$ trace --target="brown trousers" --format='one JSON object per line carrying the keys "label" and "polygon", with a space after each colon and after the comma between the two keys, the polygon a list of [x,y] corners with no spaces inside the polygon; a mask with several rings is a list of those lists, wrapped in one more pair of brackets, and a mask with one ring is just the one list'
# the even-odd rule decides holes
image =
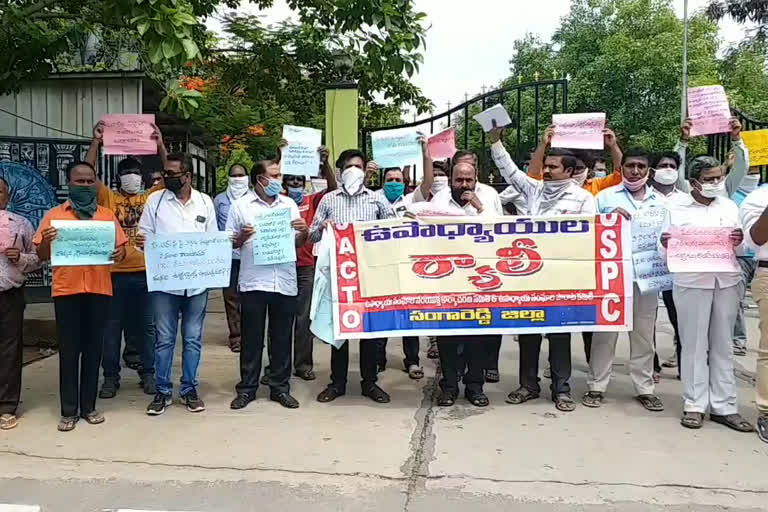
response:
{"label": "brown trousers", "polygon": [[238,291],[238,285],[240,265],[240,260],[232,260],[230,283],[229,287],[223,289],[223,295],[225,310],[229,331],[229,347],[239,346],[241,341],[241,318],[240,299]]}

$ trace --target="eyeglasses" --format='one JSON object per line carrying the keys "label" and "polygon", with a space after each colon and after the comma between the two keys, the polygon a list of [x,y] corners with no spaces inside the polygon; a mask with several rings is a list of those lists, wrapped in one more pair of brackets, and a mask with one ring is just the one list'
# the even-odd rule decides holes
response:
{"label": "eyeglasses", "polygon": [[163,174],[164,178],[175,178],[185,176],[186,172],[177,173],[174,171],[170,170],[165,170]]}

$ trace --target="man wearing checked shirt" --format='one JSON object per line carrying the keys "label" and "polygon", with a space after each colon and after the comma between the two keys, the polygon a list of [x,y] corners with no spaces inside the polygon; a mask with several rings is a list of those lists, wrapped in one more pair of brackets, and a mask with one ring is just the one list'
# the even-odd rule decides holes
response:
{"label": "man wearing checked shirt", "polygon": [[[657,315],[658,301],[658,291],[642,294],[636,282],[633,286],[633,330],[629,333],[630,345],[630,357],[629,370],[636,394],[636,398],[647,410],[656,412],[663,411],[663,404],[655,394],[655,385],[653,380],[655,347],[654,346],[654,329]],[[624,155],[622,163],[622,184],[604,190],[596,195],[597,206],[600,213],[618,213],[630,221],[633,214],[643,210],[657,208],[665,209],[665,199],[653,188],[648,185],[649,174],[650,170],[648,153],[641,150],[631,150]],[[595,332],[593,336],[587,383],[589,389],[582,399],[583,405],[594,408],[601,407],[610,379],[618,336],[618,332]]]}

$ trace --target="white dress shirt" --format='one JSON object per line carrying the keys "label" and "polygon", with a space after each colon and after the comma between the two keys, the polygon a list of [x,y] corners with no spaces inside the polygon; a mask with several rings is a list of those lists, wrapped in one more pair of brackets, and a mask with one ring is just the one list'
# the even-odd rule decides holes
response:
{"label": "white dress shirt", "polygon": [[[139,224],[139,232],[145,235],[169,235],[177,233],[200,232],[218,232],[215,208],[210,197],[192,188],[190,199],[186,203],[182,203],[173,192],[165,189],[151,194],[147,200]],[[206,288],[170,291],[165,293],[176,295],[196,296],[206,291]]]}
{"label": "white dress shirt", "polygon": [[455,212],[462,215],[473,216],[481,215],[484,216],[503,216],[504,213],[499,195],[494,188],[481,183],[476,183],[475,193],[484,208],[481,214],[468,202],[463,207],[453,199],[450,187],[439,192],[431,199],[431,203],[434,208],[448,212]]}
{"label": "white dress shirt", "polygon": [[9,229],[7,233],[13,237],[9,240],[4,241],[4,246],[21,250],[19,260],[12,264],[5,254],[0,253],[0,292],[22,287],[26,280],[26,274],[40,268],[41,264],[32,241],[35,232],[32,226],[26,218],[5,210],[0,210],[0,222],[7,221]]}
{"label": "white dress shirt", "polygon": [[751,229],[761,216],[768,205],[768,187],[761,187],[748,195],[742,202],[739,213],[741,225],[744,232],[746,244],[755,250],[756,259],[768,261],[768,243],[763,245],[758,245],[753,241],[750,231]]}
{"label": "white dress shirt", "polygon": [[[288,296],[294,296],[298,295],[296,263],[294,262],[266,265],[254,265],[253,260],[253,244],[259,242],[252,237],[241,246],[241,262],[238,286],[239,291],[244,292],[259,291],[277,293]],[[249,224],[256,228],[258,217],[271,210],[284,208],[290,210],[291,221],[295,220],[300,218],[300,212],[294,200],[279,194],[271,204],[267,203],[257,196],[249,195],[237,200],[232,204],[226,225],[226,230],[234,234],[239,233],[245,226]]]}
{"label": "white dress shirt", "polygon": [[[739,209],[733,201],[725,197],[717,197],[708,205],[701,204],[690,195],[685,203],[678,205],[673,205],[668,208],[667,213],[661,232],[668,232],[670,227],[692,226],[705,227],[731,227],[736,229],[741,227],[739,220]],[[714,289],[716,284],[720,288],[725,288],[737,285],[741,278],[741,272],[673,272],[674,283],[682,287],[704,289]],[[659,241],[658,247],[661,255],[666,259],[667,254],[666,250]],[[742,246],[733,249],[738,256],[743,252]]]}

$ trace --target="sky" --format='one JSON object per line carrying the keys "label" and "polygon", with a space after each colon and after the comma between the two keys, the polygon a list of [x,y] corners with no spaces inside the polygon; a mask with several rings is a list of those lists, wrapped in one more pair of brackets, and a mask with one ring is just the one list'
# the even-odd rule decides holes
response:
{"label": "sky", "polygon": [[[427,13],[428,32],[423,67],[412,80],[434,104],[436,113],[445,110],[448,102],[454,105],[464,101],[465,93],[472,96],[480,93],[483,86],[493,88],[509,74],[509,63],[514,41],[529,32],[548,40],[559,25],[560,18],[568,13],[571,0],[455,0],[414,0],[417,10]],[[731,21],[725,21],[720,23],[720,35],[724,42],[736,42],[742,40],[743,28]],[[267,22],[282,20],[292,13],[283,0],[275,0],[275,6],[265,13]],[[708,4],[708,0],[689,0],[689,11],[693,12]],[[679,17],[683,16],[683,0],[674,0]],[[216,20],[209,20],[208,27],[216,31],[221,27]],[[246,4],[241,10],[257,13],[258,9]],[[461,74],[454,71],[456,65],[461,64]],[[524,3],[538,8],[520,8]],[[546,1],[546,9],[541,7]]]}

